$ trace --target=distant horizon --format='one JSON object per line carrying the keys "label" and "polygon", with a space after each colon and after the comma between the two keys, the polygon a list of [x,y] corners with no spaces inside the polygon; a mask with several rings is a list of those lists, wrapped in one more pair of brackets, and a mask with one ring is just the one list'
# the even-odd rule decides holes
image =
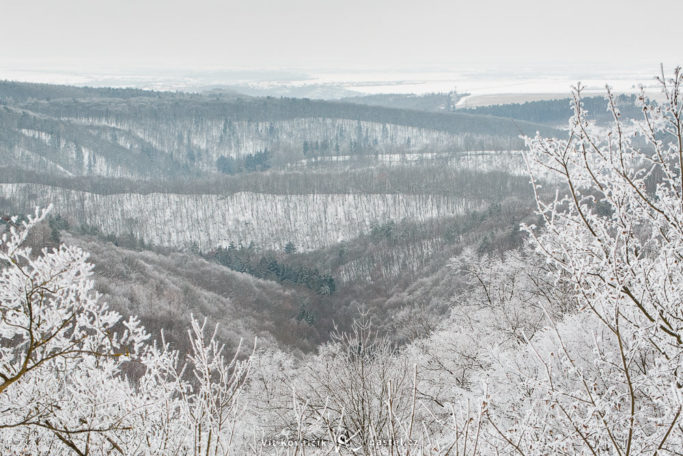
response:
{"label": "distant horizon", "polygon": [[[468,103],[478,104],[494,95],[496,100],[518,100],[527,101],[569,95],[572,86],[580,81],[586,88],[586,94],[601,94],[607,82],[618,93],[636,93],[640,84],[652,88],[656,87],[655,77],[659,71],[659,65],[632,65],[622,68],[614,68],[610,65],[504,65],[492,66],[464,64],[455,69],[440,68],[406,69],[360,69],[244,68],[92,68],[33,66],[8,65],[0,63],[0,80],[96,87],[132,88],[164,91],[203,92],[214,89],[222,89],[255,96],[284,96],[329,99],[381,94],[413,94],[442,93],[454,91],[471,94]],[[671,72],[673,68],[664,64],[665,72]],[[536,95],[519,99],[519,94]]]}
{"label": "distant horizon", "polygon": [[547,74],[569,73],[591,75],[618,73],[625,71],[632,72],[658,73],[661,65],[667,70],[683,65],[683,58],[678,61],[664,61],[657,59],[647,62],[628,62],[618,63],[585,61],[581,62],[525,61],[511,62],[470,62],[422,64],[368,65],[259,65],[247,65],[243,66],[214,64],[198,65],[188,65],[180,63],[168,64],[128,64],[104,63],[37,60],[20,60],[14,61],[3,58],[0,62],[0,78],[4,72],[13,71],[71,73],[76,74],[80,73],[139,74],[152,75],[162,73],[205,74],[210,73],[251,73],[255,74],[272,73],[294,73],[299,75],[321,73],[394,73],[399,74],[422,73],[463,73],[474,72],[479,73],[497,71],[513,74],[541,71]]}

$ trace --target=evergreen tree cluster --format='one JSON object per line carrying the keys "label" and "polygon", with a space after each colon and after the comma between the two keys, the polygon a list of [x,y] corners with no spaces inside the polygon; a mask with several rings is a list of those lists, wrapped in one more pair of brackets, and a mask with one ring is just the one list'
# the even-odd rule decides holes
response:
{"label": "evergreen tree cluster", "polygon": [[220,247],[210,252],[209,256],[222,265],[236,271],[246,273],[258,278],[303,286],[321,295],[332,295],[336,289],[335,280],[331,275],[321,273],[318,269],[299,264],[294,264],[278,259],[271,253],[263,255],[256,254],[253,244],[248,247],[241,246],[237,247],[232,243],[226,248]]}
{"label": "evergreen tree cluster", "polygon": [[241,158],[237,158],[222,156],[219,157],[216,162],[216,166],[219,171],[224,174],[235,174],[243,172],[265,171],[271,167],[270,160],[272,156],[271,152],[267,150],[265,150],[253,154],[249,154]]}

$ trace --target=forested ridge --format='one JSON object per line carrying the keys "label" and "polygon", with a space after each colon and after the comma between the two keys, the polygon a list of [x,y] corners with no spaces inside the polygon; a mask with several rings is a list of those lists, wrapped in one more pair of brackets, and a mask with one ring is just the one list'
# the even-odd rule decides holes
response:
{"label": "forested ridge", "polygon": [[[556,126],[564,126],[572,114],[572,98],[567,98],[552,100],[546,100],[509,104],[484,106],[460,109],[457,111],[466,114],[486,115],[510,118]],[[604,96],[583,97],[582,101],[587,116],[596,122],[605,123],[612,120],[612,113],[606,108],[607,100]],[[623,94],[615,97],[615,103],[618,107],[620,114],[632,119],[640,118],[641,110],[637,103],[637,96],[633,94],[629,95]]]}
{"label": "forested ridge", "polygon": [[551,134],[553,130],[541,125],[506,119],[455,113],[435,113],[305,99],[236,97],[223,95],[152,92],[124,89],[96,89],[3,82],[0,86],[0,150],[7,158],[6,165],[62,176],[96,176],[153,180],[164,178],[193,177],[280,169],[303,160],[340,156],[365,157],[389,153],[434,152],[455,153],[476,150],[508,151],[521,149],[520,133],[533,134],[536,130]]}

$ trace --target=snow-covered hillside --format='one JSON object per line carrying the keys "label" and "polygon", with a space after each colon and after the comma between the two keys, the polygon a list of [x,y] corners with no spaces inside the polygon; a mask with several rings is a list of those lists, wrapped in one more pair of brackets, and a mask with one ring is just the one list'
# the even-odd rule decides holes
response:
{"label": "snow-covered hillside", "polygon": [[246,98],[205,95],[87,89],[0,82],[0,126],[0,151],[8,165],[64,176],[94,176],[154,179],[246,172],[282,168],[294,163],[338,156],[366,157],[376,155],[430,154],[466,152],[476,150],[514,150],[523,147],[519,133],[551,132],[547,126],[497,117],[457,113],[422,112],[348,103],[335,103],[304,99]]}
{"label": "snow-covered hillside", "polygon": [[228,195],[191,195],[156,193],[143,195],[130,193],[103,195],[36,184],[0,184],[0,196],[13,202],[25,211],[30,211],[32,207],[53,204],[55,212],[69,219],[98,228],[103,234],[124,235],[130,234],[151,244],[178,247],[196,246],[204,250],[231,243],[247,245],[253,241],[257,247],[280,249],[292,241],[301,250],[315,249],[352,238],[369,230],[372,226],[390,221],[412,220],[422,222],[430,219],[453,216],[485,207],[484,202],[471,199],[436,195],[378,194],[298,194],[280,195],[245,192]]}

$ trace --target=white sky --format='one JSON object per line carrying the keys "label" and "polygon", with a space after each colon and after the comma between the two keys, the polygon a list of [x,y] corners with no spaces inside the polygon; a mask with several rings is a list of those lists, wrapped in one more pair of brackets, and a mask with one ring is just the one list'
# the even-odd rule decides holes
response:
{"label": "white sky", "polygon": [[64,68],[90,70],[102,68],[125,70],[137,68],[233,69],[238,68],[268,69],[285,68],[314,70],[413,69],[461,69],[467,65],[549,65],[598,64],[619,67],[647,66],[655,71],[659,62],[671,65],[682,63],[680,48],[683,0],[664,0],[648,5],[642,0],[572,0],[568,1],[534,0],[221,0],[0,0],[0,61],[2,66],[22,66],[47,69]]}

